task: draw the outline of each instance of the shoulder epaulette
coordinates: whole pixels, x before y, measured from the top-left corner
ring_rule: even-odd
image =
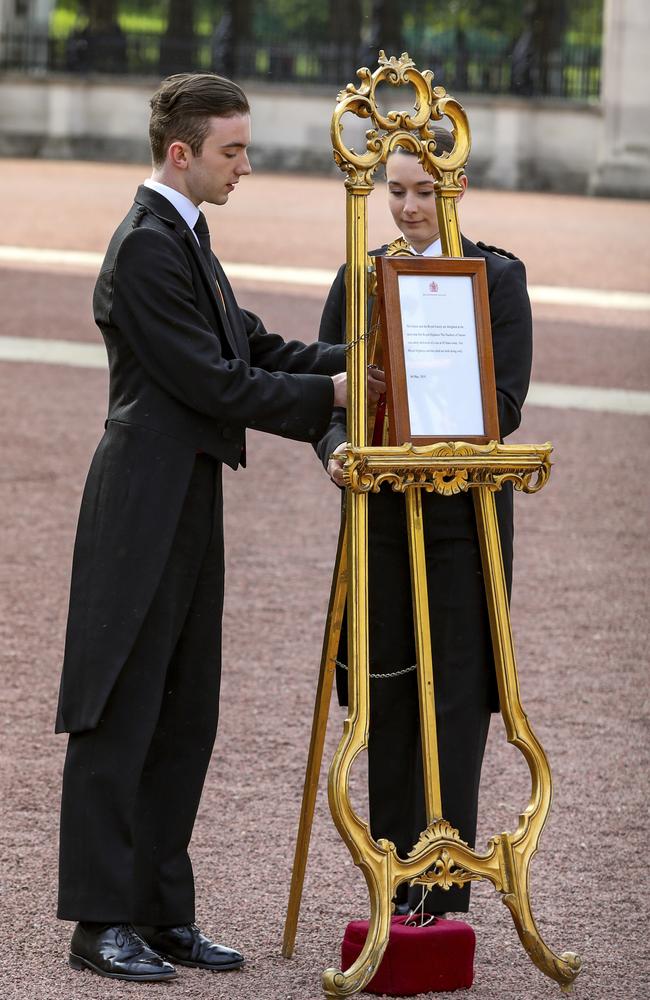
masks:
[[[138,206],[132,220],[132,229],[138,228],[143,218],[147,214],[147,210],[143,205],[138,205]]]
[[[519,260],[516,255],[506,250],[492,245],[488,245],[479,240],[476,244],[480,249],[488,251],[512,260]]]

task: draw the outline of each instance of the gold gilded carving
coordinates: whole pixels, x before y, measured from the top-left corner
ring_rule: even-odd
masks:
[[[389,244],[385,252],[385,256],[389,257],[396,256],[417,256],[416,252],[404,237],[400,237]]]
[[[336,108],[332,119],[331,132],[334,159],[341,170],[347,174],[346,187],[355,193],[366,193],[373,188],[373,176],[377,168],[397,146],[402,146],[416,154],[426,170],[433,175],[435,182],[448,193],[456,196],[462,189],[460,182],[470,150],[470,134],[465,112],[459,103],[440,86],[433,86],[433,74],[430,70],[418,71],[407,53],[388,59],[382,50],[379,55],[379,68],[372,73],[366,66],[358,70],[359,85],[349,84],[338,95]],[[396,86],[411,86],[415,91],[412,110],[405,111],[389,111],[383,115],[377,101],[377,87],[384,82]],[[358,152],[346,145],[343,138],[343,116],[348,113],[371,119],[375,127],[366,132],[366,150]],[[435,135],[431,128],[431,121],[439,121],[446,116],[451,122],[455,143],[451,152],[438,155]]]
[[[462,867],[457,865],[454,860],[446,849],[442,849],[430,870],[410,881],[411,885],[420,885],[431,888],[436,886],[445,891],[449,891],[454,885],[461,887],[468,882],[481,880],[483,876],[479,874],[473,873]]]
[[[462,469],[455,472],[448,471],[432,472],[432,485],[434,491],[443,495],[448,496],[462,492],[466,492],[469,484],[467,470]]]
[[[409,852],[408,857],[413,857],[432,844],[436,843],[442,838],[450,839],[467,846],[467,843],[460,838],[459,831],[455,828],[445,819],[439,819],[424,830],[413,849]]]
[[[369,297],[377,295],[377,278],[376,269],[373,257],[368,256],[367,261],[367,273],[368,277],[367,292]]]
[[[410,880],[410,885],[437,886],[446,891],[454,885],[462,886],[465,882],[482,879],[483,875],[470,872],[464,867],[458,864],[446,846],[440,844],[440,840],[450,841],[467,848],[467,842],[461,839],[459,831],[444,819],[439,819],[424,830],[414,848],[409,852],[408,857],[413,858],[434,847],[435,851],[429,863],[430,868]]]
[[[452,495],[478,487],[486,487],[493,491],[499,490],[505,482],[512,482],[516,490],[528,493],[538,492],[549,479],[551,444],[540,446],[503,445],[495,441],[485,445],[476,445],[465,442],[443,442],[432,445],[416,446],[409,443],[391,448],[347,448],[343,470],[346,484],[356,493],[378,492],[384,483],[389,483],[395,492],[403,492],[411,487],[417,487],[446,496]]]

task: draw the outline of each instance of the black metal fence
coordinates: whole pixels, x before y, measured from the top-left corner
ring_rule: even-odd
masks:
[[[67,37],[54,37],[42,33],[0,34],[0,72],[17,72],[27,74],[100,74],[162,77],[173,72],[211,70],[241,79],[254,79],[271,83],[322,84],[339,87],[354,79],[359,65],[375,66],[378,52],[332,44],[297,41],[254,42],[232,46],[225,45],[218,35],[186,38],[157,34],[127,33],[116,27],[111,33],[90,33],[87,29],[70,33]],[[601,44],[565,45],[542,60],[533,52],[520,50],[508,40],[487,50],[434,41],[408,49],[419,68],[432,68],[437,81],[453,93],[508,94],[590,100],[599,98],[601,77]]]

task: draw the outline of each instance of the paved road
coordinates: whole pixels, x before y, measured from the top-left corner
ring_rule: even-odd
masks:
[[[517,440],[554,442],[556,463],[549,486],[538,496],[518,498],[514,623],[524,704],[552,763],[556,787],[553,811],[532,870],[532,901],[541,931],[554,950],[579,950],[586,964],[577,993],[586,1000],[639,1000],[650,993],[647,940],[648,646],[648,503],[644,485],[650,422],[643,414],[613,412],[597,394],[586,409],[573,408],[566,391],[558,406],[529,405]],[[334,830],[322,795],[295,959],[287,963],[278,956],[338,514],[336,497],[309,448],[253,433],[248,471],[226,475],[228,564],[222,721],[194,840],[201,925],[247,952],[245,972],[216,978],[188,970],[165,992],[177,999],[318,1000],[321,969],[335,963],[346,920],[367,913],[366,888]],[[3,455],[0,479],[3,533],[1,643],[3,667],[0,841],[4,940],[0,955],[0,994],[7,1000],[63,1000],[149,997],[155,989],[112,983],[67,971],[65,956],[69,927],[54,920],[58,789],[65,743],[52,733],[74,526],[87,465],[102,429],[107,383],[102,368],[35,362],[0,361]],[[630,293],[648,293],[650,204],[475,191],[461,205],[466,234],[512,249],[526,260],[531,284]],[[253,175],[225,208],[209,212],[215,250],[232,262],[332,270],[343,257],[343,185],[336,180]],[[135,166],[1,161],[2,246],[100,252],[144,172]],[[537,304],[535,382],[650,394],[650,313],[644,309]],[[0,263],[1,337],[97,344],[89,308],[94,276],[87,265]],[[478,939],[474,996],[479,1000],[540,1000],[558,993],[525,958],[507,912],[488,886],[476,890],[471,917]],[[519,753],[505,743],[498,718],[492,728],[481,803],[480,840],[513,826],[529,795],[527,772]],[[325,292],[322,286],[238,280],[240,303],[261,313],[272,330],[312,338]],[[378,192],[372,202],[371,239],[376,244],[393,235]],[[340,734],[341,715],[333,706],[327,752],[330,759]],[[354,777],[355,800],[363,812],[363,768]]]

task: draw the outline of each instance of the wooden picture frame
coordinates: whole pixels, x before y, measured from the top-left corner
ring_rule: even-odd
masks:
[[[390,446],[408,442],[421,446],[451,439],[483,444],[500,439],[485,260],[480,258],[392,257],[377,256],[376,260],[384,366],[386,371]]]

